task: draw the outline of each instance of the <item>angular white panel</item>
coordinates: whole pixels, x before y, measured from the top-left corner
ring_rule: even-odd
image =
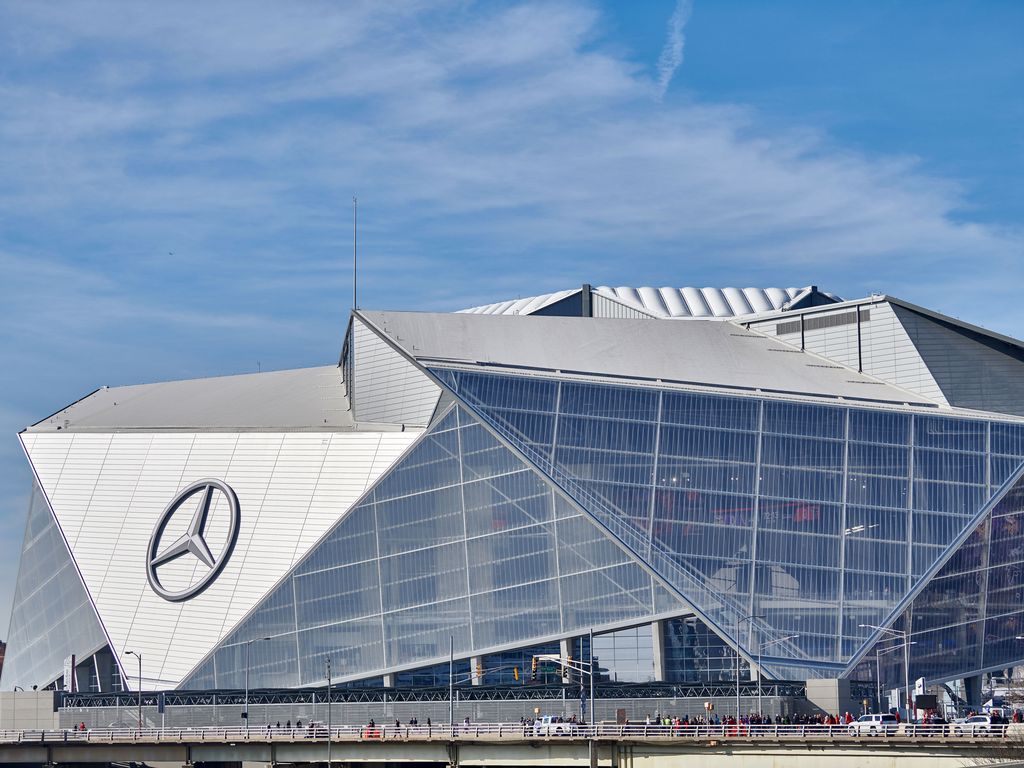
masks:
[[[351,342],[349,347],[354,363],[350,368],[354,379],[349,390],[356,420],[362,422],[403,424],[423,426],[428,424],[438,401],[440,390],[428,377],[396,351],[357,317],[353,317]]]
[[[25,436],[24,444],[117,654],[131,649],[142,654],[144,686],[158,688],[173,687],[254,606],[415,440],[421,430],[399,432],[185,433],[40,433]],[[237,544],[223,572],[200,594],[186,602],[170,603],[151,590],[146,577],[147,546],[162,512],[179,491],[195,481],[212,477],[228,483],[238,495],[241,521]],[[227,504],[212,507],[206,534],[215,555],[227,539]],[[204,569],[195,558],[183,558],[169,567],[169,581]],[[189,514],[175,514],[162,541],[165,545],[187,525]]]

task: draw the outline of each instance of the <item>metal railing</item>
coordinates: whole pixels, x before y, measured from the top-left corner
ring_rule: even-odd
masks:
[[[1024,745],[1024,725],[956,724],[938,725],[858,723],[827,725],[723,724],[658,725],[636,724],[621,725],[611,724],[585,725],[568,722],[535,723],[489,723],[445,725],[391,725],[334,726],[329,730],[319,723],[301,727],[276,727],[129,728],[42,730],[0,730],[0,744],[79,743],[173,743],[301,742],[306,741],[367,742],[476,740],[482,741],[595,740],[720,741],[767,742],[808,741],[876,743],[880,740],[914,742],[996,740]]]

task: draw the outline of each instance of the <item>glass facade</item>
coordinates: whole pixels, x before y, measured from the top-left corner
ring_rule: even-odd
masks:
[[[795,634],[795,639],[773,645],[764,666],[779,678],[812,670],[837,676],[872,633],[861,624],[881,624],[1021,460],[1023,449],[1020,425],[875,408],[801,403],[746,396],[728,396],[437,369],[433,372],[495,429],[698,609],[702,618],[756,656],[758,646]]]
[[[451,637],[458,657],[528,645],[550,638],[643,619],[659,611],[684,611],[682,604],[653,583],[651,576],[605,533],[557,494],[548,482],[505,447],[467,411],[453,407],[330,532],[183,683],[182,688],[235,688],[243,686],[248,642],[251,686],[280,687],[324,684],[324,661],[330,656],[335,679],[344,680],[447,661]]]
[[[598,669],[597,681],[636,683],[649,682],[655,680],[653,627],[650,623],[641,626],[595,635],[593,642],[594,662]],[[582,644],[583,658],[589,660],[588,637]]]
[[[736,652],[726,644],[702,622],[695,617],[682,617],[665,621],[663,627],[663,655],[666,682],[718,682],[731,681],[736,678]],[[741,678],[749,675],[749,666],[744,659],[740,663]]]
[[[2,674],[2,687],[11,691],[16,684],[26,688],[62,678],[65,658],[76,653],[80,660],[106,646],[106,640],[84,586],[72,561],[71,556],[41,490],[33,484],[23,546],[13,601],[13,608]],[[83,679],[80,684],[88,686],[89,680]]]
[[[1024,480],[1022,476],[984,517],[970,535],[917,596],[893,626],[900,631],[910,630],[912,643],[909,674],[911,682],[922,676],[930,680],[947,679],[978,671],[1012,665],[1024,657],[1024,625]],[[887,686],[899,687],[904,684],[903,653],[898,650],[886,652],[889,648],[901,648],[901,639],[888,634],[865,658],[865,669],[874,677],[876,651],[881,678]]]
[[[517,683],[524,683],[532,679],[532,658],[536,655],[560,653],[560,642],[554,642],[525,648],[521,648],[485,656],[482,663],[485,673],[483,683],[490,685],[513,685]],[[558,683],[561,679],[561,673],[538,666],[537,683]],[[519,673],[519,681],[515,680],[515,668]]]

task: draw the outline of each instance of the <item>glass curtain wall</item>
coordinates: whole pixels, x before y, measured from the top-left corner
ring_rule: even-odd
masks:
[[[355,679],[413,665],[446,662],[452,636],[457,657],[505,649],[651,616],[657,610],[681,610],[623,550],[574,507],[557,497],[548,482],[501,444],[472,415],[456,407],[434,426],[355,508],[351,510],[181,686],[235,688],[243,686],[249,639],[250,685],[264,687],[325,684],[324,661],[330,656],[335,680]]]
[[[436,369],[435,373],[497,430],[694,603],[704,617],[755,655],[759,646],[795,634],[794,640],[773,644],[764,664],[781,677],[818,670],[819,674],[837,674],[872,632],[860,624],[881,624],[924,571],[967,524],[1022,455],[1022,425],[857,407],[836,406]]]
[[[1024,481],[1023,477],[1009,490],[914,600],[893,627],[911,631],[910,680],[924,677],[930,681],[959,677],[971,672],[1014,665],[1024,656],[1024,615]],[[901,647],[901,639],[889,636],[880,641],[865,658],[863,666],[874,677],[876,652],[882,681],[887,687],[901,687],[904,681],[903,654],[898,650],[886,654],[885,649]]]
[[[62,677],[66,658],[74,654],[82,661],[106,645],[106,639],[64,540],[40,488],[33,483],[29,510],[15,591],[2,677],[2,689],[11,690],[17,685],[26,688]]]

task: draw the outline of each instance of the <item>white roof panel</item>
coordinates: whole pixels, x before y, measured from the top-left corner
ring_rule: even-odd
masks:
[[[501,367],[535,369],[646,380],[653,379],[710,386],[933,405],[933,401],[849,369],[733,323],[667,323],[654,319],[625,319],[383,312],[359,311],[360,315],[425,365],[464,364],[485,366],[490,370]]]
[[[96,431],[130,429],[218,429],[229,428],[272,429],[345,429],[353,426],[340,370],[336,365],[302,369],[116,387],[104,387],[30,427],[28,431],[89,430]]]

